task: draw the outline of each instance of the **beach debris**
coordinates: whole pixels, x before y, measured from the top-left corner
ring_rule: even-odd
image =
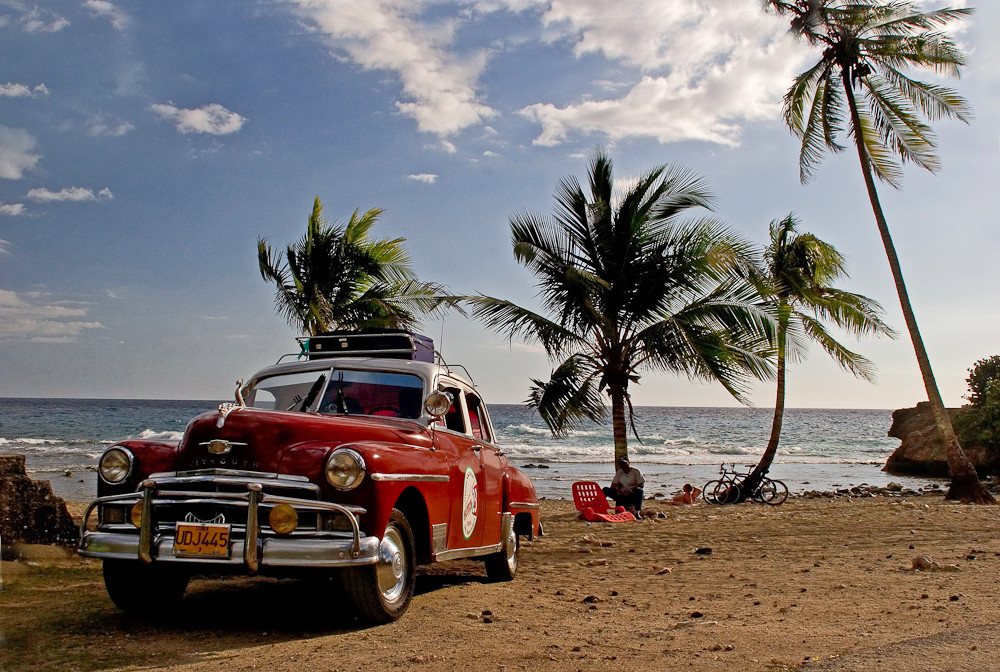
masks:
[[[588,534],[579,539],[579,543],[600,547],[610,547],[614,546],[614,542],[608,541],[603,541],[593,535]]]
[[[916,556],[912,561],[909,571],[961,571],[957,565],[951,564],[942,565],[925,556]]]
[[[653,566],[653,570],[656,575],[661,575],[671,573],[672,569],[668,567]]]
[[[696,547],[693,552],[698,555],[710,555],[713,550],[711,547]]]
[[[494,623],[494,616],[492,610],[486,609],[481,612],[481,618],[483,623]]]
[[[594,595],[588,595],[587,597],[583,598],[582,602],[586,604],[591,604],[600,602],[600,598]]]
[[[582,561],[579,563],[583,566],[590,567],[613,565],[613,561],[606,559],[594,559],[587,561]]]

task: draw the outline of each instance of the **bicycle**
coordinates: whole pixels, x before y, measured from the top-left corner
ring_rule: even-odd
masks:
[[[720,478],[708,482],[703,489],[703,497],[707,503],[723,505],[738,503],[746,499],[774,506],[784,503],[787,499],[789,492],[787,486],[781,481],[764,476],[753,491],[743,496],[742,488],[751,472],[738,472],[733,462],[727,470],[725,464],[720,465]]]

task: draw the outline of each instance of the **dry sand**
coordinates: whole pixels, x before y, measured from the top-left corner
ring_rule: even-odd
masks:
[[[336,599],[279,582],[266,589],[196,580],[184,602],[191,606],[187,621],[138,625],[115,613],[96,582],[89,599],[103,606],[88,616],[92,631],[123,633],[125,646],[149,649],[148,665],[176,672],[409,669],[435,671],[594,670],[786,670],[790,669],[927,671],[993,669],[1000,637],[998,507],[950,504],[935,496],[903,498],[793,499],[778,508],[749,504],[731,507],[646,505],[646,519],[626,524],[589,524],[579,519],[571,501],[542,501],[545,536],[523,546],[519,576],[511,583],[486,583],[481,563],[450,563],[420,571],[417,596],[401,621],[381,627],[364,627],[341,615]],[[918,556],[934,564],[923,570],[911,569]]]

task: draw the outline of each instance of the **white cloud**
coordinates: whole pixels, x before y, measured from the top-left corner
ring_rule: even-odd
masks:
[[[114,196],[108,188],[104,188],[96,194],[92,190],[81,187],[71,187],[54,192],[46,188],[39,188],[31,189],[27,194],[27,198],[39,202],[63,202],[67,201],[76,202],[91,202],[99,200],[111,200]]]
[[[0,342],[75,342],[85,329],[104,329],[100,322],[83,320],[89,311],[89,305],[81,302],[59,301],[38,301],[38,297],[25,298],[13,291],[0,289]]]
[[[10,248],[12,244],[8,241],[0,239],[0,254],[8,254]]]
[[[178,131],[184,134],[193,133],[206,133],[214,135],[224,135],[238,132],[246,121],[244,117],[228,110],[220,104],[214,103],[195,109],[185,109],[176,107],[171,104],[153,104],[148,108],[162,119],[173,121]]]
[[[0,178],[11,179],[21,179],[25,171],[35,170],[41,155],[36,153],[37,141],[27,130],[11,128],[0,125]]]
[[[123,30],[128,27],[129,19],[128,15],[122,10],[107,0],[86,0],[82,5],[90,10],[93,16],[107,18],[116,30]]]
[[[25,205],[20,203],[8,204],[0,203],[0,215],[11,216],[18,216],[23,214],[25,209]]]
[[[485,66],[487,58],[485,50],[469,54],[456,54],[449,51],[458,23],[457,19],[422,23],[420,15],[425,5],[419,0],[402,0],[395,2],[380,0],[291,0],[310,28],[326,36],[338,53],[346,53],[350,60],[366,69],[385,70],[395,73],[401,81],[404,100],[396,103],[399,112],[414,119],[420,131],[446,137],[495,115],[495,111],[483,103],[477,90],[477,81]]]
[[[554,146],[574,132],[603,134],[612,139],[641,136],[653,137],[662,142],[698,140],[728,145],[738,144],[743,122],[776,118],[782,95],[804,58],[805,50],[787,36],[783,21],[763,13],[757,0],[674,0],[668,3],[640,3],[612,7],[603,0],[553,0],[545,6],[542,21],[552,42],[570,41],[577,56],[599,54],[641,74],[638,80],[617,83],[628,90],[622,97],[594,100],[586,99],[563,106],[542,102],[524,107],[520,113],[543,126],[534,143]],[[593,82],[596,90],[607,91],[616,83],[604,79]]]
[[[53,33],[58,32],[70,25],[69,20],[50,11],[36,6],[22,15],[18,22],[25,33]]]
[[[408,175],[408,179],[429,184],[434,184],[438,178],[438,174],[421,173],[423,174],[412,174]]]
[[[0,97],[8,97],[12,98],[17,97],[45,96],[49,93],[47,87],[43,84],[37,85],[33,88],[23,84],[9,82],[5,84],[0,84]]]
[[[101,113],[90,118],[86,123],[86,129],[88,134],[93,137],[119,137],[126,134],[134,129],[134,125],[128,122],[115,118],[111,118],[108,114]]]

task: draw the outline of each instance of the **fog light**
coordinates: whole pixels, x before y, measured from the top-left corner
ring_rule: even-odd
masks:
[[[131,509],[130,515],[130,519],[133,525],[137,528],[141,527],[141,522],[143,509],[143,505],[141,501],[133,505]]]
[[[297,528],[298,524],[298,515],[296,511],[292,506],[283,503],[277,505],[271,509],[268,518],[269,525],[272,530],[279,534],[289,534]]]

